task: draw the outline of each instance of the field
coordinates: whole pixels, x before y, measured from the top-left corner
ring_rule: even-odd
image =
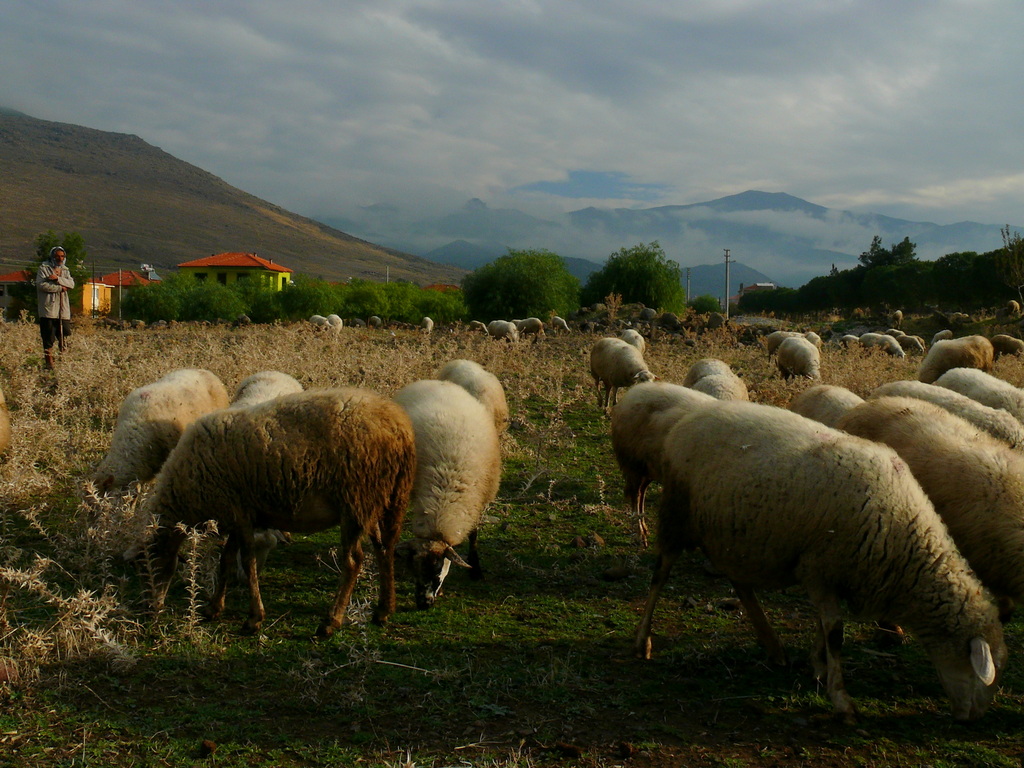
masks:
[[[885,645],[869,624],[847,623],[846,680],[862,714],[854,728],[837,722],[804,657],[814,632],[809,605],[798,589],[764,595],[765,608],[796,662],[783,671],[769,665],[726,581],[707,573],[697,552],[682,558],[656,611],[654,659],[633,658],[632,635],[645,599],[654,554],[641,548],[626,512],[605,416],[598,410],[586,359],[595,337],[576,334],[513,346],[472,335],[344,329],[338,336],[314,333],[307,325],[243,328],[179,326],[167,330],[112,332],[80,323],[54,376],[42,371],[37,326],[12,322],[0,326],[0,383],[11,411],[15,441],[0,467],[0,766],[46,766],[530,766],[1020,766],[1024,755],[1024,678],[1018,658],[1023,642],[1019,617],[1008,626],[1009,667],[992,710],[976,724],[955,724],[934,669],[917,644]],[[119,405],[128,391],[179,367],[209,367],[232,391],[242,378],[261,369],[290,372],[308,388],[358,384],[388,395],[458,356],[474,359],[500,377],[511,409],[501,490],[481,532],[482,583],[453,572],[433,610],[415,611],[410,581],[399,582],[398,611],[383,629],[368,622],[375,587],[369,555],[348,615],[352,623],[324,642],[312,637],[336,583],[332,532],[300,537],[272,552],[261,581],[268,618],[259,637],[238,634],[248,601],[237,584],[229,591],[226,617],[213,623],[198,620],[215,546],[196,535],[160,616],[145,614],[146,579],[119,556],[147,525],[140,509],[146,490],[103,501],[87,496],[82,481],[107,449]],[[744,378],[754,401],[784,406],[807,382],[784,384],[759,346],[741,346],[729,332],[717,331],[688,344],[670,337],[652,338],[646,359],[661,378],[678,382],[697,358],[720,357]],[[823,380],[865,395],[883,382],[912,377],[919,361],[828,347],[823,356]],[[1024,385],[1024,362],[1002,357],[994,372],[1019,386]],[[659,488],[652,487],[647,509],[656,510]]]

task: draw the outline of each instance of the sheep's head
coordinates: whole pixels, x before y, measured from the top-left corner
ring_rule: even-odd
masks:
[[[633,376],[633,383],[643,383],[657,380],[659,378],[650,371],[645,369],[638,372]]]
[[[412,572],[415,585],[415,595],[417,607],[422,610],[431,607],[436,599],[440,595],[442,586],[452,564],[466,568],[470,567],[449,544],[443,541],[422,539],[419,538],[403,542],[396,547],[396,559]]]

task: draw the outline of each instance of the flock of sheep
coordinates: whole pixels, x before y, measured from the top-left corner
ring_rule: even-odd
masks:
[[[755,590],[801,584],[820,615],[813,664],[840,717],[854,721],[856,709],[843,684],[841,603],[856,617],[911,630],[930,656],[959,720],[977,719],[987,710],[1008,656],[1001,626],[1024,595],[1024,391],[990,374],[998,353],[1018,353],[1013,346],[979,336],[935,340],[919,366],[917,380],[883,384],[865,400],[844,387],[817,384],[803,391],[784,408],[750,402],[741,380],[722,360],[704,359],[691,366],[681,384],[659,381],[643,360],[643,346],[629,335],[599,340],[592,348],[590,362],[600,407],[611,407],[611,443],[625,482],[625,496],[644,543],[648,540],[643,498],[651,481],[661,482],[656,564],[649,597],[634,641],[637,655],[650,657],[653,609],[675,561],[684,549],[701,548],[715,570],[729,578],[772,662],[785,663],[785,653],[756,597]],[[774,355],[781,375],[820,379],[820,340],[814,333],[777,332],[764,337],[769,355]],[[616,389],[634,384],[617,404]]]
[[[679,384],[659,380],[646,364],[644,336],[631,329],[594,343],[589,360],[599,408],[610,409],[610,442],[624,481],[625,497],[644,547],[649,541],[643,501],[650,482],[661,483],[654,574],[634,642],[637,655],[650,657],[654,606],[681,552],[698,547],[732,584],[772,662],[784,664],[787,657],[757,598],[756,590],[800,584],[819,613],[813,666],[840,717],[852,722],[857,710],[844,685],[841,655],[844,613],[912,632],[929,654],[958,719],[975,720],[988,709],[1008,656],[1001,625],[1024,595],[1024,391],[990,374],[996,355],[1017,351],[980,336],[935,341],[922,360],[916,381],[890,382],[863,399],[845,388],[820,384],[805,389],[784,408],[751,402],[744,381],[722,360],[707,358],[693,364]],[[504,390],[498,379],[472,360],[456,359],[387,398],[361,387],[305,391],[293,377],[270,370],[243,380],[232,397],[211,371],[182,368],[131,392],[122,403],[108,452],[90,478],[99,491],[119,490],[132,481],[155,482],[146,503],[160,525],[145,547],[154,569],[153,607],[162,607],[188,527],[214,520],[224,540],[217,583],[207,611],[212,618],[223,610],[229,571],[237,567],[248,587],[251,606],[242,631],[257,632],[265,617],[257,576],[269,549],[290,534],[338,529],[341,570],[337,591],[318,632],[327,636],[341,626],[369,540],[377,562],[380,595],[372,619],[382,624],[395,609],[395,562],[409,567],[419,608],[433,605],[452,564],[482,576],[476,538],[484,511],[497,495],[502,466],[500,440],[510,418]],[[776,332],[764,339],[783,377],[820,378],[822,340],[812,333]],[[0,393],[0,451],[10,440],[10,426]],[[892,354],[905,350],[891,333],[895,345],[866,341]],[[454,548],[469,541],[465,560]]]

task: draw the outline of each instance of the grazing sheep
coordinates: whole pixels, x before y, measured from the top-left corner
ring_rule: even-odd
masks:
[[[2,389],[0,389],[0,454],[6,452],[11,443],[11,426],[9,412]]]
[[[367,319],[367,326],[371,328],[377,329],[381,328],[383,323],[382,319],[379,316],[373,315]]]
[[[897,329],[901,328],[901,325],[904,318],[904,314],[901,310],[897,310],[892,313],[891,318],[891,324]]]
[[[615,405],[618,389],[658,378],[649,370],[640,352],[633,346],[619,338],[602,338],[593,345],[590,356],[590,370],[596,386],[598,406],[605,409]]]
[[[242,631],[256,633],[265,617],[259,587],[253,540],[254,530],[271,528],[306,533],[339,527],[341,576],[334,601],[317,632],[327,636],[340,627],[363,560],[362,536],[371,538],[379,574],[379,598],[372,620],[382,624],[395,608],[394,555],[416,470],[415,437],[408,417],[400,406],[366,389],[344,388],[293,393],[248,408],[228,409],[208,414],[191,425],[167,459],[146,509],[161,521],[150,548],[154,569],[153,606],[162,609],[181,543],[187,535],[177,523],[194,526],[212,519],[227,538],[216,589],[207,612],[214,618],[223,611],[228,567],[240,549],[248,580],[251,607]]]
[[[468,323],[470,330],[477,331],[487,334],[487,326],[483,322],[476,320],[472,320]]]
[[[860,340],[858,336],[851,334],[844,334],[840,339],[840,343],[843,347],[848,348],[852,345],[860,345]]]
[[[530,317],[523,320],[513,320],[519,333],[520,337],[533,336],[534,343],[540,338],[545,336],[545,328],[544,323],[538,318],[534,317]]]
[[[300,392],[304,389],[294,377],[279,371],[268,370],[253,374],[243,380],[238,386],[229,406],[233,408],[245,407],[264,402],[278,396]]]
[[[341,329],[344,324],[342,318],[336,314],[331,314],[326,317],[327,323],[331,329],[336,331]]]
[[[321,328],[329,328],[330,325],[326,317],[318,314],[314,314],[309,318],[309,322],[316,327]]]
[[[913,398],[880,397],[851,410],[839,423],[839,429],[891,446],[904,460],[946,524],[959,549],[983,583],[1007,606],[1002,613],[1007,618],[1012,604],[1024,598],[1024,455],[937,405]]]
[[[928,653],[951,700],[955,719],[975,720],[988,709],[1007,655],[998,613],[907,466],[892,449],[832,429],[777,407],[733,401],[716,403],[679,418],[665,437],[657,560],[644,614],[637,629],[635,645],[638,656],[650,657],[651,623],[657,599],[682,549],[700,546],[715,568],[731,581],[772,661],[785,663],[785,652],[759,604],[755,590],[801,584],[819,613],[814,668],[839,715],[852,722],[856,708],[844,685],[840,655],[843,625],[841,602],[858,618],[893,622],[912,630]]]
[[[646,491],[651,481],[660,480],[660,468],[662,460],[662,446],[669,427],[684,414],[696,408],[705,407],[713,403],[713,397],[686,387],[664,382],[646,382],[629,389],[611,412],[611,433],[613,449],[624,479],[624,493],[631,515],[636,522],[642,546],[646,548],[648,544],[648,531],[644,509]]]
[[[639,332],[634,329],[625,329],[619,333],[618,338],[632,345],[642,354],[644,354],[646,350],[646,342],[644,338]]]
[[[923,400],[938,406],[960,417],[982,430],[1014,447],[1024,450],[1024,425],[1005,410],[994,408],[972,399],[963,394],[936,384],[926,384],[916,381],[896,381],[879,386],[867,398],[876,399],[882,397],[908,397]]]
[[[835,427],[840,418],[852,408],[864,402],[863,398],[846,388],[832,385],[817,385],[808,388],[793,398],[788,407],[790,411],[823,424],[830,427]]]
[[[423,380],[406,386],[395,395],[395,401],[405,409],[413,426],[416,445],[417,466],[406,527],[414,538],[399,545],[398,555],[409,566],[414,576],[417,608],[428,609],[437,598],[452,563],[470,569],[471,578],[482,579],[477,544],[478,529],[485,509],[494,499],[499,488],[501,469],[499,438],[491,413],[484,405],[459,385],[449,381]],[[469,538],[469,557],[464,561],[453,548]]]
[[[990,340],[992,344],[994,352],[994,359],[998,359],[1002,355],[1008,355],[1021,356],[1024,352],[1024,340],[1005,334],[993,335]]]
[[[499,435],[507,429],[509,418],[509,411],[503,386],[497,377],[472,360],[455,359],[448,362],[435,372],[434,378],[458,384],[483,404],[490,412]]]
[[[778,348],[785,339],[798,337],[802,335],[799,332],[778,330],[771,333],[764,337],[768,357],[770,358],[776,353]]]
[[[431,333],[434,327],[434,321],[430,317],[424,316],[420,322],[420,328],[427,333]]]
[[[519,333],[518,329],[512,321],[494,320],[487,324],[486,328],[489,336],[496,339],[502,339],[511,342],[517,342],[519,339]]]
[[[734,373],[726,362],[713,358],[705,358],[694,363],[688,370],[682,385],[712,396],[718,399],[734,399],[749,400],[749,394],[746,386],[742,379]]]
[[[921,336],[902,334],[894,337],[900,345],[905,353],[912,352],[918,352],[922,354],[926,352],[925,342]]]
[[[557,315],[552,317],[550,325],[553,330],[568,332],[571,331],[565,319]]]
[[[123,488],[134,479],[146,483],[155,476],[187,427],[199,417],[228,406],[228,393],[217,375],[205,369],[178,369],[149,384],[139,387],[128,394],[120,407],[109,451],[91,475],[91,480],[100,492]]]
[[[953,334],[952,330],[945,329],[939,331],[934,334],[931,341],[931,345],[934,345],[937,341],[942,340],[953,339]]]
[[[1024,392],[1003,379],[973,368],[952,368],[934,381],[937,386],[955,391],[989,407],[1005,411],[1024,424]]]
[[[862,334],[859,338],[861,345],[865,348],[877,348],[894,357],[901,358],[905,358],[905,352],[897,339],[887,334],[869,332]]]
[[[1009,315],[1014,316],[1021,314],[1021,307],[1019,303],[1015,300],[1009,300],[1004,308]]]
[[[820,353],[817,347],[805,338],[801,337],[792,337],[783,340],[777,350],[776,363],[783,378],[788,379],[795,376],[811,379],[820,379]]]
[[[917,379],[925,383],[933,383],[945,372],[954,368],[974,368],[988,373],[992,370],[994,362],[994,347],[987,337],[977,335],[973,335],[954,339],[936,341],[926,355],[917,372]]]

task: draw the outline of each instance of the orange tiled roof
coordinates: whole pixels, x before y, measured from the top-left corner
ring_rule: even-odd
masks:
[[[153,281],[137,272],[133,270],[122,270],[119,272],[113,272],[101,277],[99,282],[112,287],[127,287],[152,284]]]
[[[199,259],[178,264],[178,268],[187,267],[244,267],[291,273],[292,269],[278,265],[253,253],[228,252],[213,255]]]
[[[30,270],[20,270],[0,275],[0,282],[4,283],[19,282],[27,282],[34,279],[35,273]]]

